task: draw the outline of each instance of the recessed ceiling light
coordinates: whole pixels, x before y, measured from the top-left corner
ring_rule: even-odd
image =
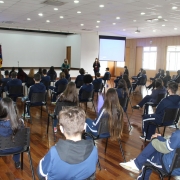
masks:
[[[141,15],[145,15],[145,13],[143,12],[141,12]]]
[[[116,17],[116,19],[120,19],[120,17]]]
[[[78,0],[74,0],[74,3],[79,3],[79,1]]]
[[[51,20],[47,20],[45,21],[49,23],[50,21]]]
[[[156,30],[153,30],[153,32],[156,32]]]
[[[97,23],[100,23],[99,19],[98,21],[97,19]]]
[[[82,11],[77,11],[78,14],[82,13],[80,12]]]
[[[116,23],[113,23],[113,25],[116,25]]]
[[[27,18],[27,20],[32,20],[29,18]]]
[[[43,14],[41,13],[37,14],[40,16],[43,16]]]
[[[178,8],[178,7],[173,6],[172,9],[174,10]]]
[[[163,16],[158,16],[159,19],[163,18],[161,17]]]
[[[99,26],[96,26],[96,28],[99,28]]]
[[[126,31],[126,29],[123,29],[123,31]]]
[[[59,8],[55,8],[53,9],[57,11],[58,9]]]
[[[81,24],[81,26],[84,26],[84,24]]]
[[[135,31],[136,34],[139,32]]]
[[[59,17],[62,19],[65,17],[61,16]]]
[[[177,30],[177,28],[174,28],[174,30]]]
[[[133,20],[133,22],[136,22],[136,20]]]
[[[0,3],[4,3],[4,1],[0,1]]]
[[[153,20],[157,21],[159,19],[156,18]]]
[[[165,26],[165,24],[161,25],[164,26]]]
[[[101,6],[101,8],[105,6],[103,5],[99,5],[100,8]]]
[[[164,21],[169,21],[166,19],[164,19]]]

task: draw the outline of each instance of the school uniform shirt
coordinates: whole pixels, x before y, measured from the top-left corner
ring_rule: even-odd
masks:
[[[59,80],[55,83],[55,90],[57,93],[58,89],[59,84],[60,85],[64,85],[68,84],[68,82],[66,78],[63,78]]]
[[[151,102],[156,103],[157,101],[158,94],[166,94],[167,92],[166,88],[164,87],[162,88],[158,89],[160,88],[154,89],[152,90],[152,94],[150,95],[151,97]]]
[[[38,175],[39,179],[44,178],[50,180],[82,180],[86,179],[92,175],[96,170],[96,167],[98,156],[97,148],[94,145],[92,140],[82,140],[78,141],[64,140],[60,139],[56,145],[52,147],[51,148],[47,154],[40,160],[38,168]]]
[[[50,76],[46,75],[48,76],[44,76],[41,78],[41,82],[50,82]]]
[[[10,79],[12,80],[8,81],[7,86],[7,90],[9,90],[9,87],[12,86],[22,86],[22,81],[18,79]]]
[[[93,84],[85,84],[82,86],[81,87],[79,91],[79,99],[81,99],[81,96],[84,91],[89,92],[91,92],[93,89]]]

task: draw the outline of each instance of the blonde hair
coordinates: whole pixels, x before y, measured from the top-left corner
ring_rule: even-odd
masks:
[[[28,75],[29,77],[34,78],[34,70],[35,69],[31,68]]]
[[[65,73],[63,72],[62,71],[59,75],[59,79],[65,78]]]

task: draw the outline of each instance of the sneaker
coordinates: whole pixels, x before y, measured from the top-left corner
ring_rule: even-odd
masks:
[[[134,109],[139,109],[140,107],[136,105],[136,106],[131,107]]]
[[[134,161],[135,160],[130,160],[129,162],[121,163],[118,164],[121,166],[125,169],[138,174],[139,172],[139,170],[136,165]]]
[[[21,167],[20,162],[19,160],[19,162],[15,162],[15,166],[17,170],[18,169]]]
[[[30,118],[30,115],[26,113],[25,114],[25,118]],[[23,112],[22,117],[24,117],[24,113]]]
[[[144,141],[145,141],[145,136],[139,136],[139,138]],[[152,140],[146,139],[147,142],[150,142]]]
[[[56,103],[57,102],[52,102],[50,103],[55,105]]]
[[[57,131],[57,127],[54,127],[54,133],[58,132]]]

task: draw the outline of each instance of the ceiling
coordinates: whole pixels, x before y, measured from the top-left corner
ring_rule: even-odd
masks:
[[[79,3],[74,3],[74,0],[60,0],[66,4],[59,6],[48,5],[43,3],[46,0],[2,0],[5,2],[0,4],[0,27],[27,29],[52,31],[76,33],[85,32],[95,32],[111,34],[119,36],[124,36],[128,38],[158,37],[165,36],[175,36],[180,35],[180,0],[79,0]],[[146,21],[148,19],[154,19],[150,22]],[[138,29],[141,33],[134,33]],[[38,13],[43,13],[43,16],[39,16]],[[77,11],[81,11],[81,14],[78,14]],[[146,14],[141,15],[142,11]],[[99,7],[100,5],[104,5],[104,7]],[[176,7],[176,9],[172,9],[172,7]],[[54,8],[58,8],[58,10],[54,10]],[[116,17],[120,17],[120,19],[116,19]],[[30,21],[26,19],[30,17]],[[96,22],[100,20],[100,24]],[[60,1],[58,0],[50,0],[53,1]],[[65,18],[60,18],[61,15]],[[163,18],[158,18],[159,15]],[[48,20],[51,22],[46,22]]]

